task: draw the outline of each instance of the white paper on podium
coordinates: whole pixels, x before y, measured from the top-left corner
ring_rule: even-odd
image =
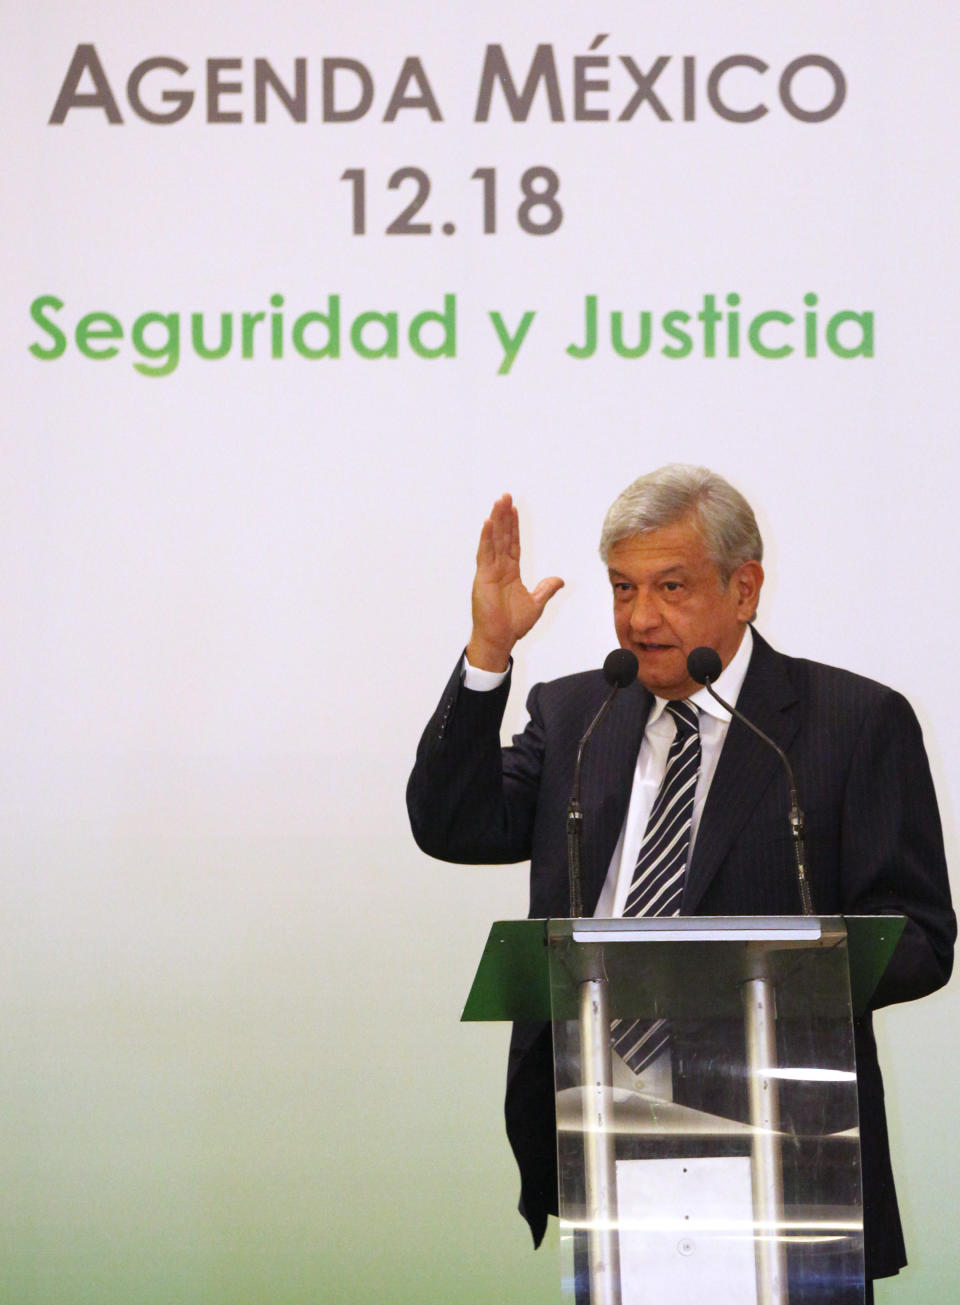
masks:
[[[616,1165],[619,1207],[622,1305],[647,1305],[651,1302],[680,1305],[757,1305],[750,1157],[704,1157],[685,1159],[619,1160]]]

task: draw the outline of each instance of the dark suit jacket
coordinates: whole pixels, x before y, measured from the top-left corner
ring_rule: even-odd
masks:
[[[754,649],[737,707],[789,753],[807,822],[808,867],[815,910],[822,915],[903,912],[908,926],[871,1003],[875,1007],[922,996],[947,982],[957,927],[951,904],[938,810],[918,722],[906,699],[889,688],[839,669],[778,654],[754,632]],[[509,684],[486,694],[464,689],[458,666],[422,738],[407,793],[412,829],[419,846],[434,857],[464,863],[502,863],[530,859],[530,916],[537,919],[569,915],[565,821],[577,744],[608,690],[600,672],[588,672],[534,687],[528,698],[529,723],[510,748],[500,749],[499,732]],[[794,914],[800,910],[788,825],[786,783],[776,754],[736,720],[732,721],[703,811],[683,894],[683,915]],[[581,782],[585,835],[582,862],[584,912],[593,914],[626,813],[635,765],[652,696],[638,682],[618,695],[588,754]],[[539,1244],[549,1214],[557,1211],[556,1150],[550,1034],[542,1025],[515,1025],[509,1058],[506,1109],[507,1129],[521,1172],[521,1208]],[[891,1169],[876,1048],[869,1015],[856,1021],[855,1040],[859,1087],[867,1272],[873,1278],[895,1272],[906,1261]]]

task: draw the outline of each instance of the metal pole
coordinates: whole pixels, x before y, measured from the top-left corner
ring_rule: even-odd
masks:
[[[596,948],[597,964],[590,967],[593,973],[580,986],[580,1027],[586,1203],[590,1296],[591,1305],[620,1305],[621,1297],[616,1175],[614,1144],[614,1107],[612,1077],[612,1053],[607,979],[603,974],[602,949]]]
[[[789,1300],[784,1232],[784,1210],[778,1081],[768,1073],[777,1067],[775,991],[770,975],[767,950],[761,945],[748,945],[752,961],[751,976],[743,986],[750,1115],[752,1128],[751,1165],[753,1198],[758,1305],[788,1305]]]

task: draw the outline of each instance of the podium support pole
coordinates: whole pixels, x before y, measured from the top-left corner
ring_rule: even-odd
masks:
[[[751,1160],[758,1305],[788,1305],[788,1285],[785,1247],[783,1182],[778,1079],[770,1074],[777,1066],[775,987],[770,974],[769,955],[763,944],[749,944],[751,974],[743,986],[750,1120],[752,1128]]]
[[[579,1018],[582,1065],[584,1154],[590,1297],[591,1305],[621,1305],[616,1171],[614,1148],[614,1108],[608,984],[603,971],[603,950],[598,946],[579,986]]]

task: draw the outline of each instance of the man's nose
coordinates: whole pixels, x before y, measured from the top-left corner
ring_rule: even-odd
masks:
[[[655,629],[660,623],[660,611],[651,595],[638,591],[635,597],[631,613],[630,622],[631,631],[635,634],[641,634]]]

